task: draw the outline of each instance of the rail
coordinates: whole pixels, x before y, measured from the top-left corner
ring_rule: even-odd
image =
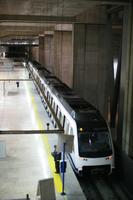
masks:
[[[27,79],[29,78],[25,79],[0,79],[0,81],[33,81],[33,79]]]
[[[14,135],[18,134],[19,135],[26,134],[24,135],[29,134],[63,134],[64,132],[65,131],[61,129],[59,130],[6,130],[8,131],[4,130],[0,130],[0,135],[8,135],[9,134]]]

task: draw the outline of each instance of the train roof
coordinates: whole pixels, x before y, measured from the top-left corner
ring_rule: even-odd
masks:
[[[56,89],[56,92],[57,90],[60,95],[63,95],[61,96],[65,98],[65,96],[68,97],[66,96],[70,96],[74,95],[72,96],[76,95],[74,91],[67,86],[66,84],[62,83],[60,84],[59,84],[53,87]]]
[[[39,74],[42,78],[55,77],[53,74],[43,69],[41,70],[39,70]]]
[[[58,96],[65,107],[69,112],[71,115],[77,122],[78,127],[89,127],[87,126],[88,124],[90,128],[92,127],[96,129],[101,127],[103,130],[103,126],[106,130],[107,128],[107,127],[106,123],[104,119],[98,110],[93,105],[89,103],[85,100],[77,95],[74,91],[63,83],[63,84],[59,86],[55,86],[54,88],[59,96]]]
[[[104,120],[99,111],[92,105],[82,98],[77,95],[73,90],[63,83],[57,86],[54,86],[54,90],[56,90],[58,96],[63,104],[67,109],[70,113],[73,118],[75,118],[76,121],[82,121],[82,119],[85,123],[85,121],[89,123],[89,122],[93,123],[91,122],[102,121]]]
[[[98,109],[96,109],[93,105],[89,103],[85,100],[76,94],[74,90],[69,87],[64,83],[56,77],[53,74],[43,67],[40,67],[40,64],[37,63],[37,67],[39,71],[39,75],[43,78],[50,87],[52,91],[60,100],[64,106],[68,111],[71,115],[77,122],[78,127],[88,127],[87,124],[89,125],[89,128],[94,126],[96,128],[101,128],[105,127],[106,130],[107,126],[106,122],[102,116]]]
[[[32,62],[35,68],[38,70],[44,69],[44,68],[41,64],[34,60]]]

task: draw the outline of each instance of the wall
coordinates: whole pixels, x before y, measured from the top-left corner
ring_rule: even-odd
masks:
[[[73,73],[72,55],[72,32],[70,31],[55,31],[54,36],[54,72],[56,75],[58,77],[69,86],[72,87]]]
[[[75,24],[74,26],[73,37],[73,49],[74,77],[74,87],[77,92],[84,98],[98,108],[107,119],[108,115],[108,101],[110,100],[112,93],[111,95],[111,90],[113,79],[112,63],[111,54],[111,50],[110,52],[111,46],[110,44],[111,40],[110,36],[108,33],[108,26],[104,25],[99,25],[93,24],[95,25],[81,24]]]
[[[40,35],[39,38],[39,61],[43,66],[45,62],[44,57],[44,35]]]
[[[49,34],[45,35],[44,40],[44,54],[45,66],[49,71],[53,72],[54,71],[53,67],[54,69],[54,45],[53,38],[53,34],[49,35],[51,34],[47,35]]]
[[[133,4],[131,7],[131,4],[128,8],[128,6],[126,7],[125,5],[124,14],[123,33],[122,52],[122,60],[121,81],[120,95],[119,116],[119,120],[118,124],[119,126],[118,132],[119,130],[118,145],[119,149],[120,161],[121,161],[119,167],[121,173],[120,174],[125,183],[132,194],[133,194],[132,186],[133,174],[133,102],[133,51]],[[121,147],[119,144],[121,144],[122,143]]]
[[[39,47],[32,47],[31,50],[31,57],[34,61],[35,60],[39,62]]]

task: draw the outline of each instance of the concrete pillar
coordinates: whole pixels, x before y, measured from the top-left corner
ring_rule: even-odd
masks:
[[[34,60],[38,61],[39,63],[39,47],[37,46],[33,46],[35,47],[31,47],[31,59]]]
[[[39,35],[39,61],[43,66],[44,64],[44,35]]]
[[[54,33],[54,67],[54,71],[57,77],[58,77],[69,86],[72,87],[73,73],[72,53],[72,31],[58,30]]]
[[[45,66],[49,71],[54,72],[54,45],[53,36],[54,32],[50,31],[46,31],[48,32],[45,32],[44,43],[44,56]]]
[[[121,125],[123,128],[123,139],[122,137],[123,145],[123,149],[127,154],[133,158],[133,102],[132,104],[133,100],[133,8],[129,7],[131,8],[126,7],[125,9],[123,35],[123,40],[122,59],[122,64],[121,83],[121,95],[120,102],[124,107],[124,116],[121,120]]]
[[[113,81],[112,60],[112,55],[110,50],[111,48],[111,38],[108,30],[108,26],[107,25],[93,24],[95,25],[81,24],[74,24],[73,41],[73,56],[74,78],[73,82],[74,84],[74,88],[80,95],[99,109],[106,118],[107,118],[108,112],[108,101],[109,101],[112,94],[111,93],[111,86]]]
[[[118,131],[117,146],[119,149],[120,154],[119,155],[120,160],[120,164],[119,164],[122,176],[121,177],[123,178],[126,185],[130,192],[133,194],[132,186],[133,174],[133,5],[128,6],[125,6],[124,12],[123,29],[122,51],[122,57],[121,76],[120,95],[119,108],[119,112]]]

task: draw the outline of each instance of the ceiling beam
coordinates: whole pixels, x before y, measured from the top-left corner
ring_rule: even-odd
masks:
[[[15,38],[19,39],[20,38],[28,39],[33,38],[39,35],[39,32],[33,33],[34,32],[29,33],[31,32],[24,32],[26,33],[18,32],[18,31],[13,34],[14,33],[8,33],[6,32],[0,33],[0,37],[2,40],[6,40],[10,39]]]
[[[29,36],[34,37],[39,35],[40,33],[40,31],[33,31],[35,32],[31,31],[24,31],[26,32],[18,31],[3,31],[1,32],[0,30],[0,38],[11,37],[15,37],[20,36],[24,37],[25,36]],[[42,33],[44,33],[43,30]]]
[[[91,6],[93,4],[102,5],[100,4],[109,5],[127,5],[132,1],[128,0],[88,0],[88,5],[90,2]]]
[[[39,22],[37,23],[44,22],[49,22],[64,23],[70,23],[75,22],[75,17],[58,16],[49,16],[33,15],[12,15],[4,14],[0,14],[0,22],[26,22],[24,23],[29,22]]]
[[[54,26],[47,26],[49,27],[45,26],[41,26],[41,25],[37,27],[35,26],[19,26],[15,25],[17,26],[13,25],[15,26],[0,26],[0,32],[1,34],[4,30],[5,33],[5,31],[10,32],[14,32],[15,33],[17,31],[21,32],[20,31],[22,32],[20,33],[27,32],[33,32],[31,33],[37,32],[41,32],[49,30],[52,31],[54,30]]]

